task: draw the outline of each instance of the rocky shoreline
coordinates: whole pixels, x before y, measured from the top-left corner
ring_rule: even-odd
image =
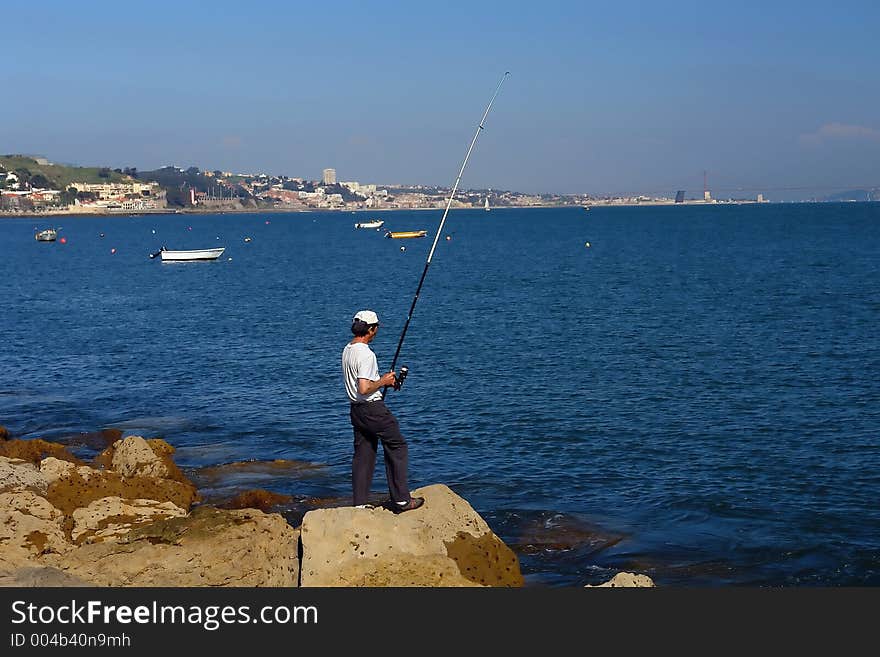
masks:
[[[299,526],[293,527],[281,514],[265,512],[284,497],[264,490],[243,491],[225,505],[206,504],[196,486],[173,462],[174,448],[163,440],[103,432],[96,439],[111,443],[87,464],[62,445],[37,439],[15,440],[0,426],[0,586],[202,587],[206,586],[291,587],[521,587],[524,583],[517,556],[490,528],[468,502],[440,483],[413,491],[427,500],[423,509],[398,515],[380,506],[366,509],[342,506],[307,510]],[[600,586],[654,586],[647,576],[622,573]]]

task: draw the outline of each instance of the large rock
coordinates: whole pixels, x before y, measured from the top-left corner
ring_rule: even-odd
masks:
[[[437,484],[414,491],[412,495],[426,497],[425,505],[419,509],[396,515],[386,509],[361,509],[350,507],[313,510],[305,515],[301,528],[302,551],[301,586],[421,586],[523,586],[523,581],[517,557],[493,532],[467,502],[444,485]]]
[[[0,492],[7,491],[16,491],[31,490],[45,495],[48,486],[48,480],[32,462],[0,456]]]
[[[36,564],[36,559],[49,553],[63,554],[73,547],[67,540],[63,525],[64,515],[44,498],[30,491],[0,493],[0,573],[24,566],[32,566]]]
[[[7,428],[1,425],[0,426],[0,441],[3,441],[8,440],[10,434]]]
[[[297,585],[299,572],[298,551],[299,530],[292,529],[280,515],[263,513],[255,510],[227,511],[206,507],[198,507],[188,516],[157,521],[145,526],[135,528],[115,540],[81,545],[68,553],[44,560],[45,564],[98,586],[188,587],[199,586],[263,586],[284,587]]]
[[[84,508],[74,510],[72,516],[74,525],[71,531],[71,538],[76,544],[97,542],[115,539],[129,532],[134,528],[158,520],[186,515],[185,511],[171,503],[145,499],[125,500],[119,497],[106,497],[94,501]]]

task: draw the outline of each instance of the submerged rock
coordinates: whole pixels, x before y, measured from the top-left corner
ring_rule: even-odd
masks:
[[[441,483],[413,491],[413,495],[425,497],[426,503],[419,509],[397,515],[385,509],[361,509],[350,507],[314,510],[306,513],[301,527],[302,557],[301,586],[436,586],[447,587],[470,586],[523,586],[523,581],[517,557],[493,532],[467,502]]]
[[[104,449],[123,437],[123,430],[112,428],[107,428],[101,430],[68,435],[57,437],[54,440],[69,446],[84,447],[99,451]]]
[[[257,484],[263,482],[282,479],[287,480],[294,478],[303,473],[322,468],[326,466],[309,462],[286,459],[277,459],[264,461],[240,461],[203,467],[191,471],[191,477],[200,488],[207,488],[226,487],[233,485],[238,488],[246,486],[253,487]]]
[[[277,506],[291,502],[293,500],[292,496],[273,492],[261,489],[254,489],[241,492],[217,506],[226,509],[237,509],[252,508],[267,511]]]

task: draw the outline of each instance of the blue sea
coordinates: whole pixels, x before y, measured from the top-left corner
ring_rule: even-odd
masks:
[[[528,586],[563,587],[599,583],[622,569],[647,574],[660,586],[879,586],[880,573],[880,203],[599,208],[451,210],[399,358],[411,371],[404,387],[387,398],[410,444],[410,486],[444,483],[466,499],[518,555]],[[2,303],[0,422],[18,437],[66,440],[84,456],[90,448],[70,437],[107,428],[169,441],[178,463],[196,478],[210,465],[289,458],[315,467],[255,469],[202,480],[209,497],[257,487],[294,497],[285,514],[294,523],[309,506],[350,503],[351,430],[339,363],[354,312],[365,307],[378,312],[382,325],[373,346],[382,369],[389,366],[441,217],[439,211],[18,218],[0,220],[0,299]],[[148,256],[164,244],[170,249],[227,247],[215,262],[163,263]],[[377,217],[391,230],[428,230],[428,239],[392,240],[353,224]],[[36,243],[34,231],[57,226],[59,242]],[[380,456],[373,487],[378,501],[387,493]]]

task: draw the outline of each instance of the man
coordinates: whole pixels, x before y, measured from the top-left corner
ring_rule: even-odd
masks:
[[[351,328],[354,337],[345,347],[342,354],[342,368],[346,392],[350,401],[350,415],[354,436],[354,451],[352,468],[353,504],[366,509],[376,461],[378,442],[382,442],[386,473],[390,496],[390,508],[393,512],[398,513],[419,508],[424,504],[424,498],[412,498],[407,484],[408,456],[408,446],[400,431],[398,421],[383,402],[382,388],[395,385],[397,375],[392,371],[380,376],[376,356],[368,345],[378,333],[379,323],[377,314],[370,310],[362,310],[354,316]]]

